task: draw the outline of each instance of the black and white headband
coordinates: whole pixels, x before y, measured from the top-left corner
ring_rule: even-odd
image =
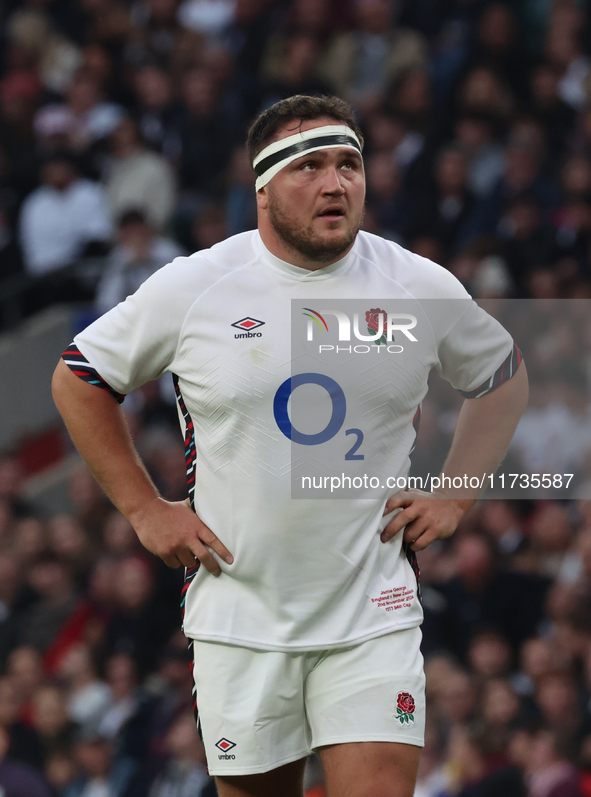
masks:
[[[283,168],[306,153],[326,149],[345,147],[350,147],[361,153],[361,145],[357,136],[351,128],[345,125],[327,125],[309,130],[303,131],[270,144],[257,155],[253,162],[253,167],[257,177],[255,185],[257,191],[268,183]]]

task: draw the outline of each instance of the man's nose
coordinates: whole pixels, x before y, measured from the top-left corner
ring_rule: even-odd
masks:
[[[341,175],[337,167],[328,167],[324,176],[323,191],[327,194],[335,194],[340,195],[345,192],[342,182]]]

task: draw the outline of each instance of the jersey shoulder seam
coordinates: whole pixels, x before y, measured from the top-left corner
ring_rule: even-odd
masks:
[[[421,304],[421,299],[417,297],[414,293],[407,288],[397,279],[389,274],[382,268],[380,264],[371,260],[365,255],[359,255],[360,260],[364,260],[372,267],[377,269],[380,273],[380,274],[393,283],[399,286],[405,293],[407,297],[420,304]],[[438,355],[435,333],[429,320],[429,327],[433,343]],[[392,250],[396,255],[396,249]]]
[[[225,279],[252,265],[258,258],[256,252],[247,262],[237,268],[226,268],[223,274],[200,293],[188,307],[184,315],[183,320],[179,328],[179,332],[174,354],[171,361],[170,366],[177,360],[179,346],[183,336],[183,332],[189,315],[195,304],[211,290],[215,286]],[[210,260],[202,255],[204,261],[212,265],[215,265],[214,261]]]

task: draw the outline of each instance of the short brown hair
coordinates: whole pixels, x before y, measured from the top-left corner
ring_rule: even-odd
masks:
[[[260,114],[251,126],[248,132],[247,143],[248,154],[252,165],[255,158],[273,139],[279,130],[287,123],[294,120],[312,120],[328,116],[348,126],[354,131],[363,146],[363,137],[351,107],[346,101],[334,96],[317,96],[295,95],[279,101]]]

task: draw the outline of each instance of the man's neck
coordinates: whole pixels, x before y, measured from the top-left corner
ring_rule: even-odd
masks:
[[[267,228],[263,225],[259,225],[259,232],[264,245],[274,256],[287,263],[296,267],[311,271],[317,271],[333,264],[344,258],[353,248],[354,242],[344,250],[329,259],[317,260],[309,258],[298,250],[291,246],[278,236],[272,228]]]

